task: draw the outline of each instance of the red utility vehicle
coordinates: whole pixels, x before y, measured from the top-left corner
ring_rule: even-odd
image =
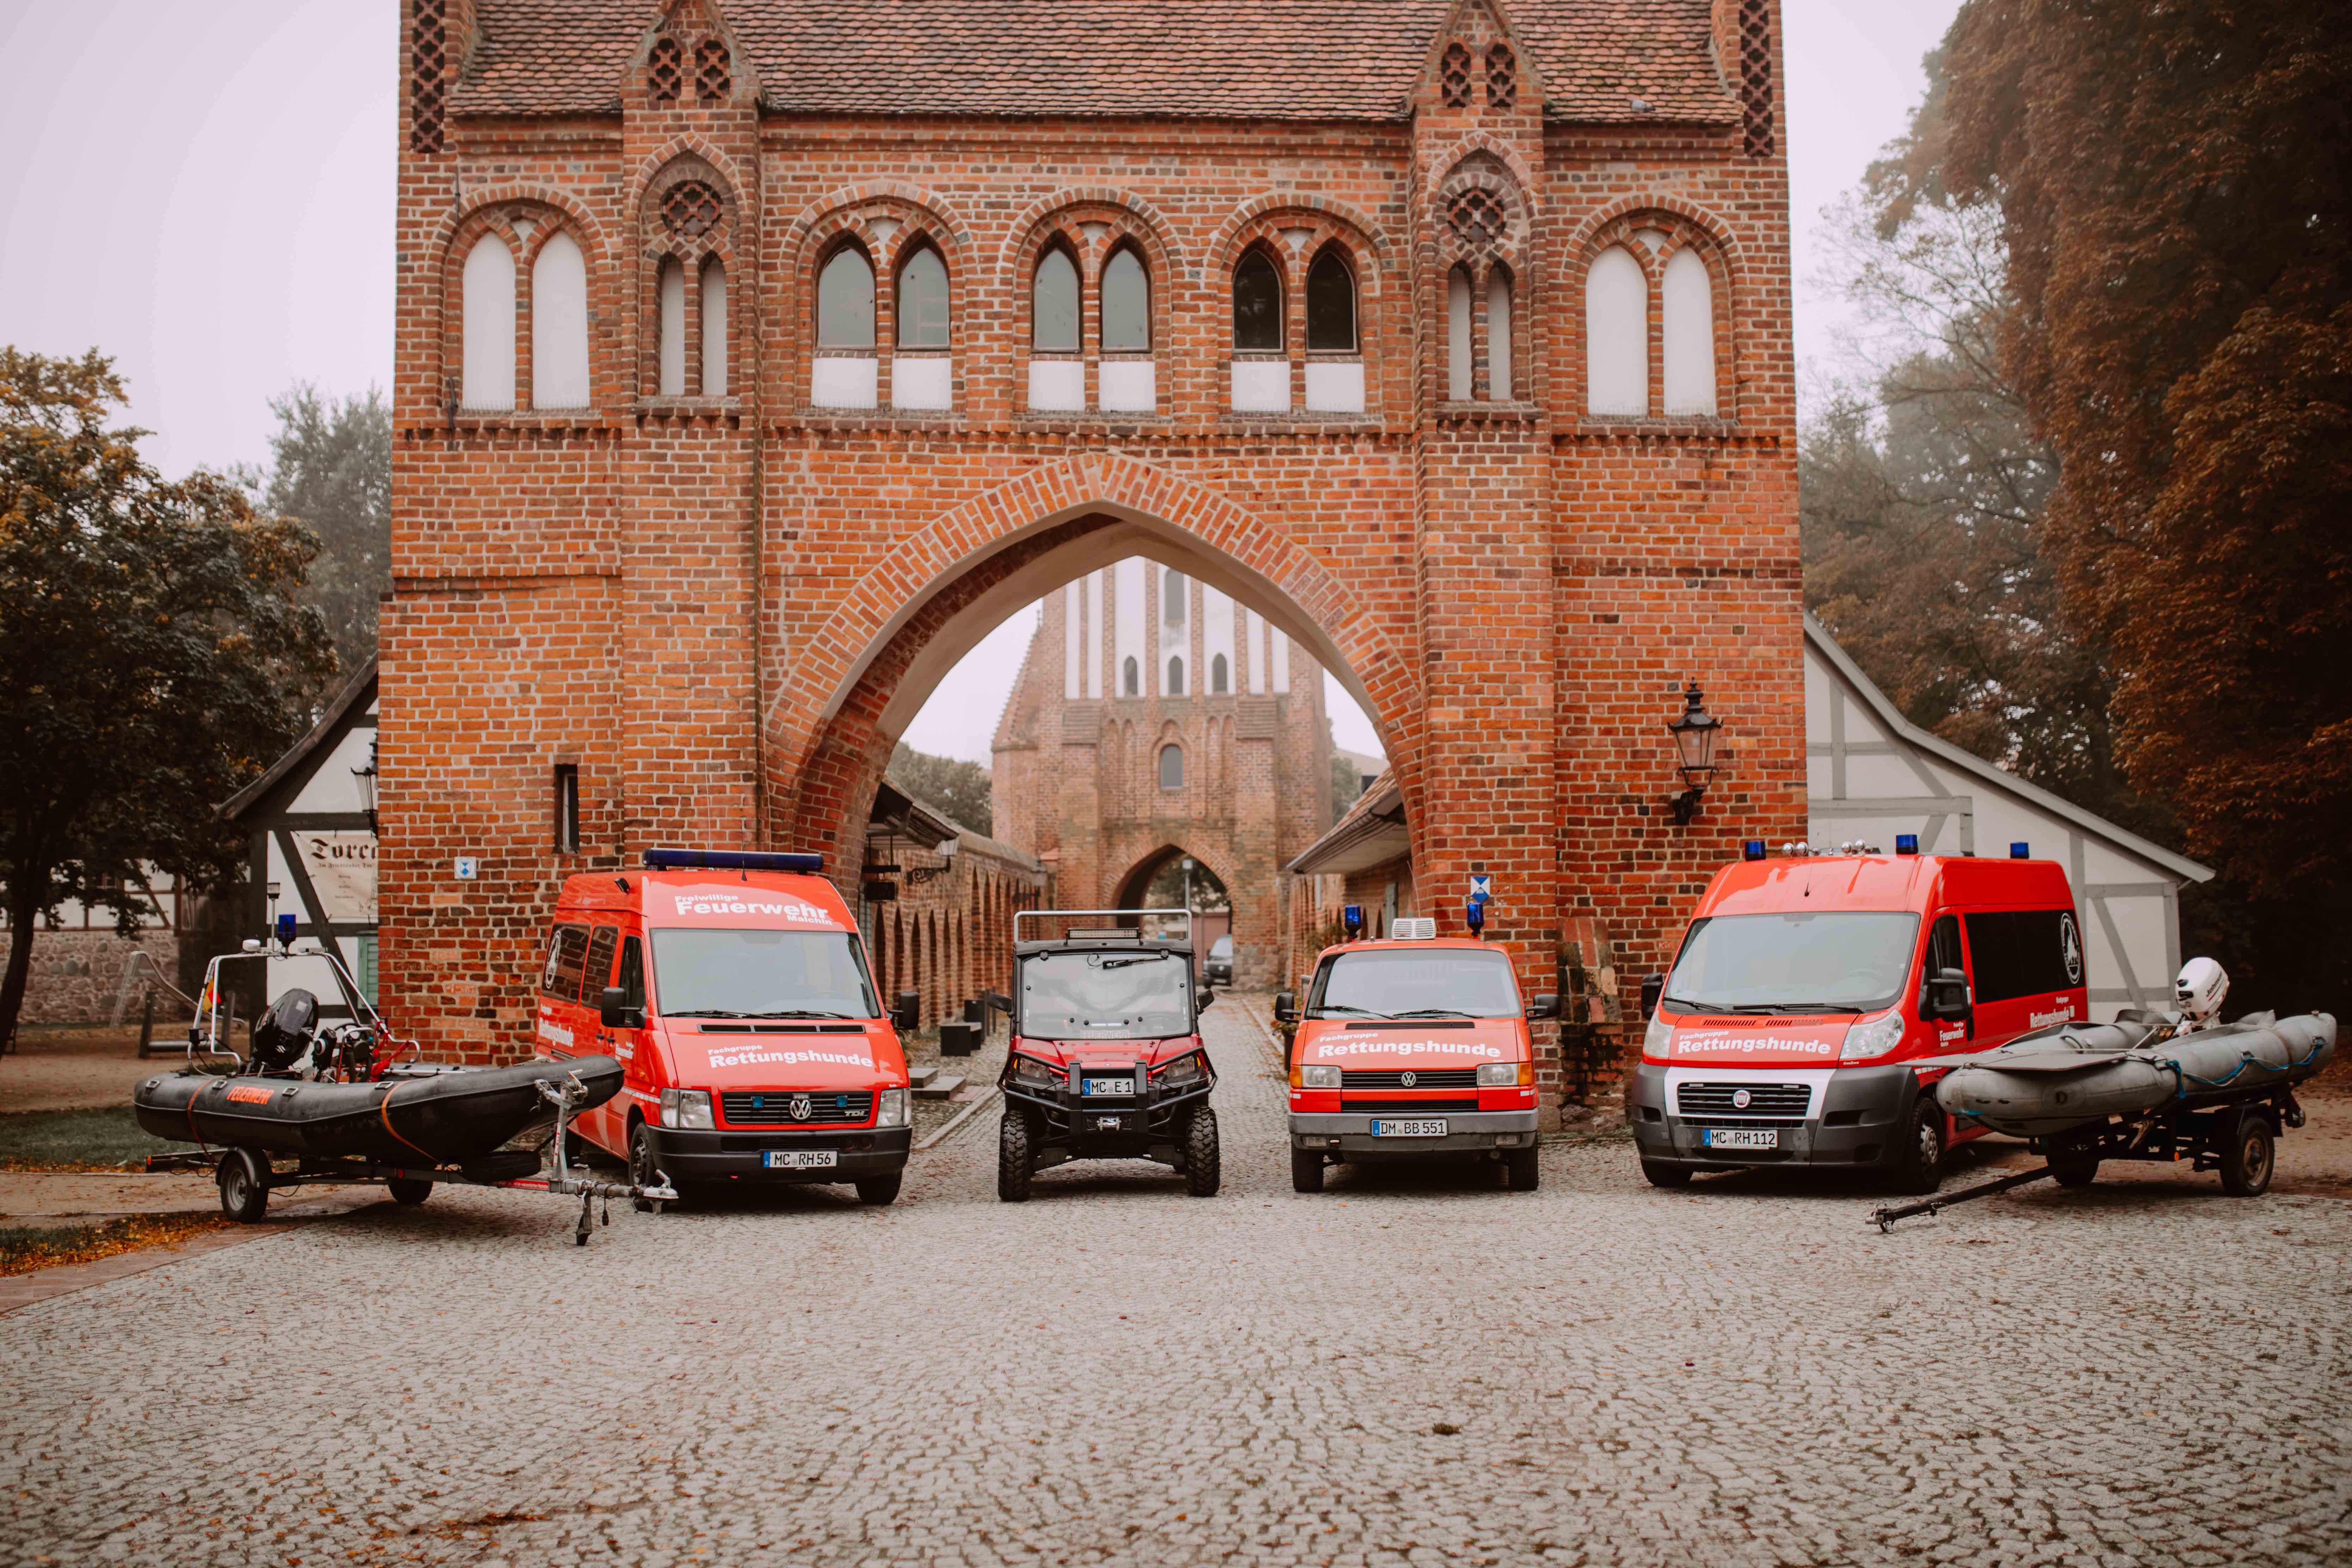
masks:
[[[2032,1028],[2088,1016],[2083,946],[2067,878],[2055,862],[2025,858],[2021,844],[2007,860],[1916,855],[1906,835],[1892,858],[1872,852],[1768,857],[1760,842],[1715,877],[1685,932],[1670,973],[1644,980],[1644,1008],[1651,1016],[1627,1110],[1645,1176],[1658,1186],[1683,1186],[1696,1172],[1772,1163],[1884,1169],[1908,1191],[1932,1192],[1956,1131],[1929,1089],[1945,1069],[1914,1067],[1916,1058],[1992,1047]]]
[[[1390,1161],[1501,1161],[1512,1190],[1533,1190],[1538,1182],[1536,1089],[1528,1020],[1557,1016],[1557,996],[1543,993],[1524,1009],[1508,955],[1475,940],[1435,938],[1433,918],[1395,920],[1390,939],[1345,942],[1320,953],[1302,1014],[1289,992],[1276,997],[1276,1017],[1297,1026],[1291,1051],[1289,1126],[1294,1191],[1319,1192],[1327,1163]]]
[[[912,1136],[908,1070],[893,1021],[882,1014],[855,921],[813,854],[648,849],[642,872],[572,876],[560,896],[537,993],[536,1054],[548,1058],[612,1055],[625,1065],[624,1091],[573,1122],[580,1138],[627,1162],[642,1184],[664,1171],[683,1194],[725,1183],[853,1183],[862,1202],[886,1205],[897,1197]]]

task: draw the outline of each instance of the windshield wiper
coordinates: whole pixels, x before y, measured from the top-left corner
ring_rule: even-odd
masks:
[[[669,1017],[698,1017],[740,1018],[757,1016],[729,1009],[707,1008],[709,1009],[670,1010],[662,1016]]]
[[[1850,1004],[1809,1003],[1779,1003],[1743,1005],[1727,1009],[1738,1014],[1783,1014],[1843,1013],[1860,1014],[1866,1010]]]
[[[1345,1005],[1326,1003],[1307,1016],[1319,1018],[1334,1013],[1344,1013],[1365,1018],[1381,1019],[1390,1016]]]
[[[1402,1011],[1391,1015],[1392,1018],[1401,1019],[1423,1017],[1453,1017],[1474,1018],[1475,1015],[1457,1009],[1443,1007],[1425,1007]]]
[[[1669,996],[1662,997],[1661,1005],[1681,1011],[1707,1014],[1725,1014],[1736,1010],[1725,1005]]]
[[[855,1020],[857,1016],[835,1011],[794,1008],[753,1013],[741,1016],[761,1018],[795,1018]]]
[[[1155,963],[1163,961],[1163,954],[1153,953],[1143,955],[1097,955],[1089,957],[1088,962],[1090,966],[1105,970],[1119,969],[1148,962]]]

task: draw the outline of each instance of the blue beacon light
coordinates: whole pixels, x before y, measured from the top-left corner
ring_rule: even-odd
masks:
[[[2010,846],[2010,858],[2013,859],[2024,859],[2030,858],[2030,845],[2023,841],[2013,841]]]
[[[1482,901],[1472,900],[1465,904],[1465,921],[1470,931],[1475,934],[1481,932],[1486,922],[1485,907]]]
[[[277,916],[276,928],[277,939],[281,945],[290,946],[296,939],[298,919],[293,912],[281,912]]]
[[[1750,839],[1743,841],[1743,859],[1748,861],[1759,861],[1767,858],[1767,847],[1765,840]]]
[[[1364,924],[1362,906],[1350,904],[1343,907],[1342,917],[1343,925],[1348,940],[1354,941],[1360,937]]]
[[[1900,834],[1895,837],[1895,853],[1899,856],[1916,856],[1919,852],[1918,836],[1915,834]]]

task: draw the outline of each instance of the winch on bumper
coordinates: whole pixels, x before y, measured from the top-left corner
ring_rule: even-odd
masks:
[[[1811,1088],[1801,1114],[1776,1114],[1759,1100],[1764,1090],[1795,1087],[1801,1075],[1796,1069],[1778,1077],[1771,1068],[1727,1068],[1712,1072],[1703,1064],[1672,1067],[1641,1062],[1627,1092],[1627,1114],[1639,1155],[1645,1162],[1705,1170],[1766,1164],[1889,1165],[1900,1161],[1916,1091],[1913,1070],[1907,1064],[1838,1068],[1816,1089]],[[1715,1084],[1750,1090],[1750,1107],[1700,1111],[1668,1101],[1668,1074],[1673,1073],[1679,1091]],[[1716,1148],[1701,1142],[1706,1131],[1766,1130],[1776,1133],[1772,1148]]]
[[[1323,1113],[1292,1112],[1289,1119],[1291,1146],[1296,1150],[1320,1152],[1346,1161],[1371,1157],[1457,1156],[1499,1149],[1531,1147],[1537,1142],[1537,1111],[1531,1109],[1502,1111],[1420,1111],[1406,1110],[1386,1114],[1360,1112]],[[1409,1137],[1376,1136],[1371,1130],[1374,1121],[1443,1119],[1448,1130],[1442,1135]]]
[[[911,1149],[912,1129],[845,1126],[807,1131],[717,1131],[686,1130],[652,1127],[660,1168],[675,1181],[702,1182],[739,1178],[784,1184],[846,1183],[894,1174],[904,1169]],[[835,1151],[835,1165],[798,1168],[768,1166],[764,1156],[768,1151]]]

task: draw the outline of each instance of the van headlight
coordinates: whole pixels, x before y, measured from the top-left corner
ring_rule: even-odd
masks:
[[[1302,1065],[1298,1069],[1298,1087],[1305,1089],[1335,1089],[1342,1087],[1341,1068],[1335,1065]]]
[[[877,1128],[896,1128],[909,1125],[910,1090],[906,1088],[892,1088],[880,1090],[877,1124]]]
[[[1885,1056],[1900,1046],[1907,1024],[1899,1007],[1874,1018],[1860,1020],[1849,1026],[1840,1054],[1841,1061],[1860,1061]]]
[[[1522,1064],[1502,1062],[1480,1064],[1476,1069],[1476,1084],[1480,1087],[1515,1086],[1522,1081]],[[1532,1064],[1524,1064],[1527,1068],[1526,1080],[1532,1081]]]
[[[661,1091],[660,1123],[667,1128],[688,1130],[712,1130],[715,1126],[709,1091],[675,1089],[666,1089]]]
[[[1641,1051],[1644,1058],[1654,1060],[1671,1060],[1671,1050],[1675,1029],[1674,1025],[1664,1017],[1654,1015],[1648,1024]]]

